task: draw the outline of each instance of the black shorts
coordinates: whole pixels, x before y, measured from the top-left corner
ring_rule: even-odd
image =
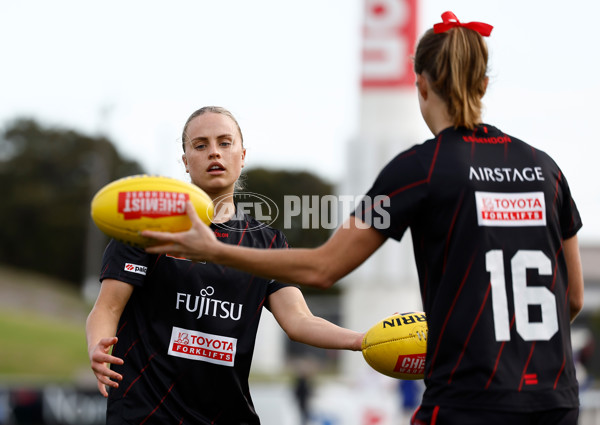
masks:
[[[452,408],[437,406],[433,407],[421,406],[415,412],[411,420],[411,425],[499,425],[577,425],[579,413],[579,408],[567,409],[568,408],[546,410],[537,412],[513,412],[467,409]]]

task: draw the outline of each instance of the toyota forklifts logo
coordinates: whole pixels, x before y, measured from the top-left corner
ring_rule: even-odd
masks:
[[[546,216],[545,197],[543,192],[509,193],[487,192],[475,192],[475,196],[479,226],[495,226],[512,227],[535,226],[546,226]]]

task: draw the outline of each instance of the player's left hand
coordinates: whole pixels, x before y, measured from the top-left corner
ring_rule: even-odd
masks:
[[[201,221],[192,204],[189,200],[186,204],[186,212],[193,225],[189,230],[175,233],[154,231],[146,230],[141,232],[142,236],[156,240],[158,244],[146,248],[146,252],[153,254],[168,254],[177,257],[182,257],[194,261],[204,261],[209,260],[207,257],[212,251],[215,245],[219,243],[210,227]]]
[[[118,339],[115,336],[110,338],[102,338],[98,343],[89,353],[91,367],[97,379],[97,385],[100,392],[104,397],[108,397],[106,386],[117,388],[119,387],[118,381],[122,381],[122,375],[110,369],[109,364],[121,365],[125,362],[122,359],[109,354],[113,345],[115,345]]]

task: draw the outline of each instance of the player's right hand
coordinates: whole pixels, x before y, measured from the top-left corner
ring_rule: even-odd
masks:
[[[156,240],[159,244],[146,247],[146,252],[153,254],[166,254],[178,257],[182,257],[196,262],[211,261],[208,257],[214,251],[214,244],[218,244],[214,231],[200,219],[191,201],[186,201],[186,213],[192,224],[192,226],[189,230],[180,232],[164,232],[148,230],[141,231],[141,236]]]

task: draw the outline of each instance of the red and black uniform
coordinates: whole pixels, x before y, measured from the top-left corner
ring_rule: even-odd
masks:
[[[481,125],[474,130],[447,128],[436,137],[399,154],[383,169],[365,198],[377,201],[357,209],[355,214],[378,229],[383,235],[399,240],[408,228],[411,232],[423,304],[429,327],[425,375],[426,390],[422,402],[422,406],[531,412],[559,408],[574,408],[578,406],[578,389],[570,342],[569,288],[562,241],[574,236],[582,225],[581,220],[564,175],[554,161],[545,153],[489,125]]]
[[[134,285],[135,289],[121,316],[117,331],[118,341],[112,354],[124,360],[124,365],[111,367],[124,377],[118,389],[110,389],[107,413],[107,424],[232,424],[260,424],[247,386],[257,330],[263,306],[267,307],[268,296],[286,285],[264,279],[230,268],[210,263],[197,263],[164,255],[150,255],[138,249],[111,240],[105,251],[101,279],[111,278]],[[248,215],[213,228],[218,238],[227,243],[266,249],[287,247],[286,239],[281,232],[265,226]]]

